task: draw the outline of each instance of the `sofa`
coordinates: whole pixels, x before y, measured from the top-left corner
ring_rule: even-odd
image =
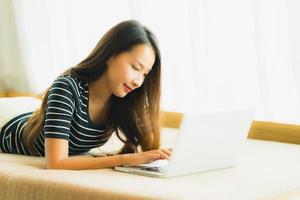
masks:
[[[141,199],[180,199],[245,200],[293,200],[300,199],[300,164],[299,125],[294,125],[269,122],[253,121],[246,144],[243,149],[239,163],[236,167],[174,178],[163,179],[147,177],[119,172],[109,169],[85,170],[53,170],[45,169],[45,158],[37,157],[0,153],[0,200],[19,200],[23,199],[38,200],[83,200],[130,199],[134,200]],[[178,133],[178,125],[182,117],[181,113],[164,112],[163,116],[162,141],[162,147],[173,147]],[[103,156],[120,148],[121,143],[114,134],[111,139],[102,147],[93,149],[84,156]]]

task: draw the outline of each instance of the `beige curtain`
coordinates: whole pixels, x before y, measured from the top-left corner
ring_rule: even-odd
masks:
[[[22,56],[18,39],[17,30],[14,14],[13,4],[11,0],[1,0],[0,3],[0,93],[5,93],[9,91],[22,92],[29,92],[29,86],[27,77],[22,60]]]

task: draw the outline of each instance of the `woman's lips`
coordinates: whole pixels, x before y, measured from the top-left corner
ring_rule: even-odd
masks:
[[[134,90],[125,84],[124,85],[125,89],[127,93],[132,92],[130,91]]]

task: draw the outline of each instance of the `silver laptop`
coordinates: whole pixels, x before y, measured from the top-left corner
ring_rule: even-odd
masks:
[[[115,170],[123,172],[161,178],[172,177],[193,174],[208,171],[233,167],[237,165],[241,151],[246,141],[251,124],[254,112],[254,109],[238,109],[233,110],[221,111],[202,114],[185,114],[181,123],[178,136],[170,158],[170,160],[157,160],[149,164],[134,166],[126,166],[126,165],[114,167]]]

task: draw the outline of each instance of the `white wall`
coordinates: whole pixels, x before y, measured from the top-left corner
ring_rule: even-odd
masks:
[[[293,68],[295,75],[297,84],[297,88],[299,92],[300,90],[300,53],[299,55],[300,49],[300,1],[298,0],[289,0],[287,1],[288,11],[288,16],[290,40],[291,47],[292,49],[291,53]]]
[[[30,78],[31,88],[32,92],[41,92],[45,90],[58,75],[68,68],[75,65],[86,57],[96,44],[105,31],[113,25],[123,19],[130,18],[127,1],[105,1],[89,0],[85,1],[75,0],[70,3],[70,1],[52,0],[36,1],[38,0],[14,0],[17,22],[24,60],[27,69],[31,74]]]
[[[21,44],[21,50],[26,68],[30,76],[30,83],[32,92],[41,92],[46,89],[57,76],[64,70],[75,65],[87,56],[104,33],[112,26],[120,21],[131,18],[137,19],[150,28],[157,35],[161,48],[163,69],[162,108],[166,110],[199,112],[230,107],[253,106],[257,108],[256,119],[296,123],[300,123],[300,100],[299,95],[300,59],[297,53],[300,49],[300,41],[299,36],[300,30],[298,8],[300,8],[298,0],[188,0],[165,1],[151,0],[118,0],[106,1],[88,0],[84,1],[76,0],[71,1],[63,0],[13,0],[17,22],[17,27]]]
[[[0,3],[0,92],[7,91],[12,91],[16,90],[16,88],[20,91],[28,91],[28,80],[26,74],[26,70],[24,69],[23,62],[19,46],[20,42],[19,40],[15,22],[16,22],[13,4],[11,1],[6,0],[2,0]]]

